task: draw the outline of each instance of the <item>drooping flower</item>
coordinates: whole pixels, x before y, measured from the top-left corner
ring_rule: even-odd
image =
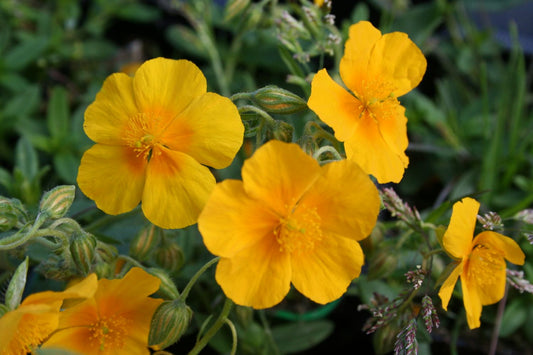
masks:
[[[77,284],[61,292],[46,291],[32,294],[25,298],[21,304],[15,309],[4,314],[0,319],[0,354],[13,355],[24,355],[34,349],[54,331],[58,327],[60,310],[63,300],[68,299],[74,299],[91,297],[96,290],[97,281],[94,273]]]
[[[479,204],[475,199],[465,198],[454,204],[450,223],[443,237],[443,246],[447,253],[456,260],[457,265],[444,282],[439,292],[443,308],[446,310],[457,280],[460,278],[464,305],[466,311],[468,324],[470,329],[479,328],[482,306],[496,303],[502,299],[505,291],[506,273],[506,260],[514,264],[522,265],[526,256],[514,240],[495,232],[489,231],[481,232],[473,238]]]
[[[96,354],[149,354],[148,345],[148,337],[152,315],[156,309],[163,300],[147,297],[159,289],[160,279],[149,274],[140,268],[133,268],[121,279],[104,279],[98,280],[98,287],[94,296],[61,312],[58,329],[44,344],[42,348],[59,348],[69,350],[87,355]]]
[[[420,50],[408,37],[405,33],[395,32],[384,35],[369,22],[362,21],[350,27],[348,40],[345,45],[345,52],[340,64],[340,76],[351,93],[344,89],[330,77],[324,68],[313,77],[311,94],[307,104],[323,121],[334,129],[336,139],[344,141],[347,158],[356,161],[366,173],[374,175],[379,183],[399,182],[409,161],[405,153],[408,144],[405,111],[397,99],[418,85],[426,71],[426,59]]]
[[[210,252],[221,257],[216,270],[216,280],[228,297],[238,304],[260,309],[273,306],[280,302],[289,291],[291,283],[305,296],[318,303],[324,304],[339,298],[346,290],[351,281],[359,275],[364,261],[364,256],[358,241],[367,237],[375,225],[380,205],[377,189],[366,174],[353,161],[345,160],[333,162],[321,167],[314,159],[304,153],[297,144],[269,141],[257,150],[252,157],[245,162],[242,169],[242,180],[225,180],[217,185],[199,218],[198,225],[205,244]]]
[[[84,153],[82,158],[77,180],[81,190],[105,212],[113,215],[130,211],[142,201],[142,209],[146,217],[153,223],[164,228],[180,228],[196,223],[198,215],[215,185],[215,179],[207,166],[219,169],[229,165],[242,144],[244,128],[236,107],[229,99],[206,91],[206,80],[199,68],[190,61],[156,58],[146,62],[137,69],[133,78],[123,73],[115,73],[106,79],[94,102],[86,109],[84,127],[86,133],[96,144]]]

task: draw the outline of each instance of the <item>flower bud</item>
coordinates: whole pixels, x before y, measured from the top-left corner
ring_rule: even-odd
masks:
[[[174,241],[167,238],[154,252],[154,256],[155,260],[158,265],[171,273],[178,271],[183,265],[185,260],[184,254],[182,250],[178,244]]]
[[[95,259],[97,242],[95,237],[88,233],[79,233],[74,235],[71,239],[70,246],[70,252],[76,268],[85,276],[90,273]]]
[[[156,292],[165,298],[176,299],[180,296],[180,294],[174,282],[168,274],[168,273],[161,269],[157,268],[150,268],[146,270],[152,275],[158,277],[161,281],[159,290]]]
[[[289,124],[283,121],[276,120],[272,127],[269,127],[267,134],[267,138],[279,140],[285,142],[291,142],[294,128]]]
[[[11,229],[17,224],[18,218],[16,211],[10,199],[4,197],[0,197],[0,233]]]
[[[162,231],[154,225],[150,225],[141,229],[141,230],[135,237],[131,243],[130,248],[130,254],[135,258],[142,261],[146,260],[151,251],[160,243],[161,239],[161,235]]]
[[[270,113],[285,114],[292,114],[303,110],[307,108],[306,102],[299,96],[289,91],[273,85],[268,85],[253,92],[251,96],[252,101],[258,106]]]
[[[192,318],[193,312],[181,299],[171,301],[165,301],[157,308],[152,318],[149,336],[149,346],[156,351],[163,349],[177,342],[187,329]]]
[[[75,193],[75,186],[71,185],[61,185],[63,186],[58,186],[44,194],[40,202],[39,208],[40,212],[46,214],[49,218],[56,219],[63,217],[68,211],[74,199]]]

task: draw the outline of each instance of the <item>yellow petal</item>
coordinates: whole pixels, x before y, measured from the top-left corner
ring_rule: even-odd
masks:
[[[363,74],[368,72],[368,68],[372,51],[378,40],[382,37],[381,32],[377,29],[368,21],[361,21],[349,27],[349,38],[345,44],[344,55],[341,60],[340,65],[340,74],[343,81],[350,90],[360,94]]]
[[[393,152],[404,162],[404,166],[407,167],[408,159],[405,154],[405,151],[408,145],[407,128],[407,119],[405,115],[405,108],[399,104],[397,100],[390,98],[380,103],[372,105],[370,109],[373,115],[373,118],[377,121],[380,133],[390,149]]]
[[[171,120],[184,110],[194,99],[204,94],[207,89],[206,79],[198,67],[192,62],[185,60],[175,60],[163,58],[157,58],[146,61],[136,72],[133,81],[133,85],[136,102],[141,112],[166,120]]]
[[[291,266],[289,254],[280,252],[278,242],[273,238],[263,238],[262,240],[231,258],[222,258],[217,265],[216,274],[216,280],[228,298],[240,305],[261,309],[271,307],[281,302],[290,289],[291,273]]]
[[[352,137],[345,142],[345,147],[347,158],[354,161],[368,174],[372,174],[381,183],[393,182],[398,183],[403,177],[404,171],[408,164],[408,159],[403,152],[399,154],[396,149],[393,150],[385,140],[381,132],[377,121],[366,113],[360,120]]]
[[[215,255],[227,258],[231,257],[243,250],[249,248],[260,240],[266,237],[274,238],[273,231],[279,223],[279,219],[259,201],[250,199],[245,192],[241,181],[233,180],[226,180],[216,185],[216,186],[198,219],[198,228],[209,251]]]
[[[462,289],[464,306],[466,311],[468,325],[470,329],[478,328],[480,325],[480,319],[482,311],[482,305],[478,295],[477,288],[473,287],[466,279],[462,278],[461,281],[461,285]]]
[[[59,292],[47,291],[32,294],[25,298],[21,305],[44,304],[49,304],[53,302],[76,298],[85,298],[92,297],[96,291],[97,287],[97,279],[96,274],[91,274],[78,283],[68,288],[64,291]]]
[[[353,279],[359,276],[361,268],[364,263],[364,255],[359,245],[356,241],[330,234],[325,234],[321,242],[316,244],[312,251],[296,252],[291,254],[292,274],[292,282],[297,290],[307,297],[315,302],[322,304],[331,302],[342,296]]]
[[[131,117],[138,113],[133,93],[132,79],[128,75],[121,73],[116,73],[111,75],[105,80],[101,89],[97,95],[94,102],[87,107],[84,118],[84,129],[89,138],[98,143],[115,145],[119,145],[123,144],[123,133],[128,122]]]
[[[410,40],[407,34],[399,32],[393,32],[382,36],[376,43],[372,51],[369,63],[368,71],[372,73],[378,73],[385,77],[388,82],[394,83],[395,88],[393,92],[394,96],[398,97],[403,95],[411,90],[419,84],[425,72],[427,64],[425,57],[418,47]]]
[[[232,161],[242,144],[244,129],[240,116],[236,107],[229,99],[214,93],[206,93],[195,100],[177,117],[173,121],[164,133],[161,139],[168,148],[186,153],[194,158],[202,164],[219,169],[227,167]]]
[[[472,244],[487,244],[501,251],[503,257],[513,264],[519,265],[523,265],[525,261],[525,255],[518,244],[512,239],[498,233],[489,231],[485,231],[477,235],[474,240]]]
[[[92,337],[92,333],[88,327],[80,326],[82,327],[74,327],[66,329],[53,333],[51,337],[42,345],[42,348],[47,349],[55,349],[53,348],[66,349],[80,354],[93,355],[100,354],[98,341],[89,341]]]
[[[137,157],[134,151],[125,147],[96,144],[84,153],[79,167],[77,181],[80,188],[85,195],[95,201],[97,206],[102,210],[108,214],[114,215],[130,211],[140,202],[145,179],[145,175],[146,161],[141,157]]]
[[[456,266],[444,282],[441,287],[438,294],[441,300],[442,306],[444,310],[446,310],[450,299],[456,284],[457,280],[463,269],[463,261]]]
[[[251,158],[245,161],[242,170],[244,189],[249,197],[262,201],[280,215],[285,216],[320,175],[320,167],[314,159],[303,152],[299,146],[293,143],[286,143],[273,140],[268,142],[258,149]]]
[[[475,200],[471,198],[463,198],[462,200],[454,203],[450,223],[443,237],[443,245],[446,251],[453,257],[457,259],[465,258],[470,253],[472,246],[472,241],[475,228],[476,218],[480,204]]]
[[[331,233],[356,240],[360,240],[366,238],[375,226],[380,207],[380,199],[377,189],[368,176],[355,162],[348,160],[342,160],[327,164],[321,168],[322,174],[302,198],[301,203],[307,207],[315,207],[321,219],[321,229],[327,233]]]
[[[199,215],[215,185],[215,178],[207,167],[203,166],[191,157],[183,153],[167,149],[163,147],[154,147],[151,159],[147,169],[146,182],[142,199],[142,208],[145,215],[151,222],[163,228],[171,229],[180,228],[196,223]]]
[[[326,69],[321,69],[313,78],[311,86],[311,94],[308,103],[309,108],[315,112],[321,120],[334,129],[336,139],[344,141],[353,135],[358,118],[358,114],[361,110],[361,102],[338,84],[328,75]]]

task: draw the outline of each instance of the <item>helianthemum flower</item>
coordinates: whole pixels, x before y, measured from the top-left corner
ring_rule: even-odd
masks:
[[[426,71],[426,59],[420,50],[408,37],[405,33],[395,32],[384,35],[369,22],[362,21],[350,27],[348,40],[345,45],[345,52],[340,64],[340,76],[351,93],[339,85],[330,77],[325,69],[320,70],[313,78],[311,95],[307,104],[323,121],[334,129],[336,138],[344,142],[347,158],[354,160],[369,174],[373,174],[380,183],[399,182],[402,178],[409,161],[405,153],[408,143],[405,110],[398,101],[398,97],[404,95],[418,85]]]
[[[95,274],[91,274],[84,280],[62,292],[56,292],[48,291],[32,294],[25,298],[21,304],[14,310],[8,312],[0,318],[0,354],[13,355],[24,355],[34,349],[54,331],[58,327],[60,310],[62,304],[64,299],[91,297],[96,290],[97,281]]]
[[[123,354],[133,355],[140,354],[149,354],[148,345],[148,337],[152,315],[156,309],[163,300],[147,297],[159,289],[160,280],[139,268],[132,268],[123,278],[114,280],[102,279],[98,281],[98,287],[94,296],[61,312],[58,329],[42,347],[47,348],[60,348],[70,350],[84,355]]]
[[[196,223],[198,215],[215,185],[215,179],[207,166],[219,169],[229,165],[242,144],[244,128],[236,107],[229,99],[206,91],[206,80],[199,68],[189,61],[158,58],[148,61],[139,67],[133,78],[123,73],[115,73],[106,79],[94,102],[86,109],[84,126],[85,132],[96,144],[83,154],[77,180],[81,190],[105,212],[112,215],[130,211],[142,201],[142,209],[146,217],[153,223],[164,228],[179,228]]]
[[[217,185],[199,218],[198,225],[206,246],[212,253],[221,257],[216,270],[216,279],[227,296],[238,304],[258,308],[266,308],[278,304],[289,291],[291,283],[303,294],[314,301],[323,304],[339,298],[346,290],[351,281],[359,275],[364,261],[364,256],[358,241],[368,236],[375,225],[380,205],[377,189],[366,174],[353,162],[348,160],[336,161],[321,167],[314,159],[304,153],[297,144],[270,141],[257,150],[253,156],[244,163],[242,171],[242,181],[226,180]]]
[[[482,310],[482,306],[496,303],[504,297],[506,278],[506,260],[519,265],[524,263],[525,255],[514,240],[495,232],[489,231],[481,232],[473,238],[479,204],[475,199],[465,198],[454,204],[450,223],[443,237],[443,245],[448,254],[456,260],[456,266],[441,287],[439,294],[445,311],[458,278],[460,277],[464,306],[466,311],[468,324],[471,329],[479,327]]]

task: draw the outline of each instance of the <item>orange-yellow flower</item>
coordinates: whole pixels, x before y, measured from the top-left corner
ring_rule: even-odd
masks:
[[[288,292],[292,283],[297,290],[315,302],[323,304],[339,298],[346,290],[351,281],[359,275],[364,261],[364,256],[358,241],[367,237],[375,225],[380,205],[377,189],[366,174],[353,161],[345,160],[333,162],[321,167],[314,159],[304,153],[297,144],[270,141],[258,149],[253,156],[244,163],[242,170],[242,180],[225,180],[217,185],[199,218],[198,225],[206,246],[213,254],[221,257],[216,270],[216,280],[228,297],[238,304],[260,309],[273,306],[280,302]]]
[[[426,70],[426,59],[420,50],[408,37],[405,33],[395,32],[384,35],[369,22],[362,21],[350,27],[348,40],[345,45],[345,52],[340,64],[340,76],[351,93],[339,85],[330,77],[325,69],[320,70],[313,78],[311,95],[307,104],[323,121],[334,129],[336,139],[345,142],[346,156],[358,163],[364,171],[375,176],[379,183],[399,182],[402,178],[409,161],[405,153],[408,143],[405,110],[400,104],[397,98],[407,93],[419,84]]]
[[[43,346],[45,348],[59,348],[73,351],[82,354],[127,354],[131,355],[142,354],[149,354],[148,345],[148,337],[152,315],[156,309],[163,300],[147,297],[159,289],[160,279],[151,275],[140,268],[133,268],[121,279],[110,280],[106,279],[98,280],[98,287],[94,296],[61,312],[57,331],[53,333]]]
[[[96,290],[97,281],[94,273],[79,283],[62,292],[45,291],[29,295],[16,309],[8,312],[0,318],[0,354],[4,355],[24,355],[37,347],[44,340],[57,328],[59,321],[60,308],[64,299],[91,297]]]
[[[112,215],[130,211],[142,201],[142,209],[146,217],[153,223],[164,228],[180,228],[196,223],[197,218],[215,184],[215,179],[207,166],[219,169],[229,165],[242,144],[244,128],[236,106],[227,98],[206,91],[206,80],[199,68],[190,61],[158,58],[146,62],[137,69],[133,78],[123,73],[115,73],[106,79],[94,102],[86,109],[84,127],[86,133],[96,144],[83,154],[77,180],[81,190],[105,212]]]
[[[479,204],[475,199],[465,198],[454,204],[450,223],[443,237],[443,245],[448,254],[455,259],[457,265],[442,285],[439,294],[445,311],[458,278],[460,277],[464,306],[466,311],[468,324],[470,329],[479,328],[482,306],[496,303],[504,297],[506,278],[506,259],[512,263],[522,265],[526,256],[514,240],[495,232],[489,231],[481,232],[473,238],[477,213],[479,209]]]

